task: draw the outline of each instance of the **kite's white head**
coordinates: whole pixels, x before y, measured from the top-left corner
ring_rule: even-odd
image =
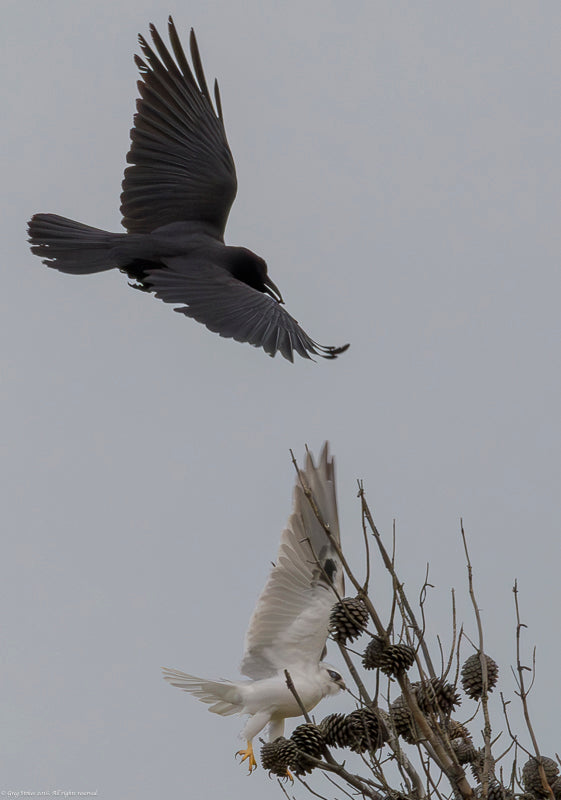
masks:
[[[341,690],[345,690],[346,686],[341,674],[332,666],[325,662],[321,662],[319,667],[324,687],[324,696],[335,695]]]

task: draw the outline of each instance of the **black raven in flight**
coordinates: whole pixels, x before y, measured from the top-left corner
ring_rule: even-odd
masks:
[[[218,85],[214,85],[215,108],[206,82],[194,32],[190,36],[191,68],[187,60],[171,16],[167,25],[174,59],[152,24],[150,28],[153,47],[140,35],[139,42],[145,59],[134,56],[141,75],[137,105],[121,196],[122,223],[128,233],[110,233],[54,214],[35,214],[29,224],[30,248],[51,267],[70,274],[89,274],[117,267],[136,283],[130,285],[153,293],[165,302],[182,306],[174,309],[204,324],[212,331],[261,348],[272,357],[277,351],[292,362],[294,351],[306,358],[316,355],[333,359],[349,347],[327,347],[314,342],[282,306],[283,297],[267,273],[266,261],[244,247],[225,246],[223,237],[228,215],[237,191],[235,165],[226,139]]]

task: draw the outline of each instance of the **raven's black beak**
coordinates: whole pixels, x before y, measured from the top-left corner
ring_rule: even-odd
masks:
[[[265,286],[265,290],[264,291],[274,298],[279,304],[285,304],[281,294],[279,290],[271,279],[266,274],[263,281]]]

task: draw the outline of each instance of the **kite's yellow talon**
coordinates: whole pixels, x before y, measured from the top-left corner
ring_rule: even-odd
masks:
[[[241,755],[241,764],[248,758],[249,774],[257,768],[257,763],[254,755],[252,743],[253,742],[249,741],[248,742],[246,750],[241,750],[236,753],[236,756]]]
[[[286,770],[286,776],[293,784],[294,782],[294,778],[292,774],[288,768]]]

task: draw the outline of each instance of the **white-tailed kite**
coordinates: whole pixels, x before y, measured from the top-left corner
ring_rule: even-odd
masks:
[[[277,559],[251,618],[245,641],[245,650],[240,670],[250,681],[205,680],[173,669],[164,669],[164,677],[170,684],[188,692],[210,706],[210,711],[221,715],[248,714],[249,718],[242,732],[248,747],[237,754],[248,760],[250,773],[257,766],[252,745],[253,738],[269,723],[269,741],[283,735],[285,718],[299,716],[302,712],[287,684],[284,671],[288,670],[297,693],[307,711],[312,710],[323,697],[335,694],[345,687],[342,677],[335,669],[321,660],[325,653],[330,612],[334,604],[344,593],[343,569],[336,548],[331,542],[304,492],[303,486],[310,489],[321,520],[327,525],[334,542],[340,543],[333,460],[325,443],[317,468],[307,452],[305,469],[300,472],[294,490],[293,509],[281,538]]]

